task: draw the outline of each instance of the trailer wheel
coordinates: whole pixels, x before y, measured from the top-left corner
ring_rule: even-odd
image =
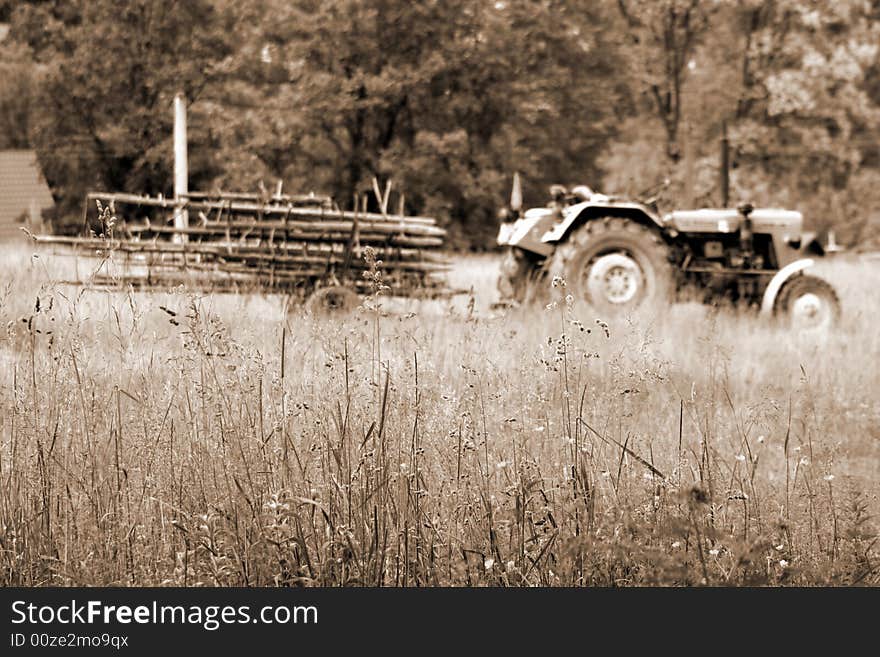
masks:
[[[347,314],[355,310],[361,303],[360,297],[352,290],[338,284],[318,289],[309,296],[305,304],[305,308],[308,313],[315,316],[335,316]]]
[[[813,331],[831,328],[840,320],[841,308],[839,299],[833,287],[823,279],[811,275],[801,274],[787,281],[777,297],[775,308],[776,314],[784,318],[791,329],[802,331]]]
[[[630,311],[642,305],[658,306],[670,300],[674,286],[675,274],[668,257],[668,248],[658,233],[643,225],[618,217],[605,217],[591,220],[574,231],[566,242],[558,246],[552,257],[550,273],[564,277],[568,288],[575,297],[585,301],[598,310],[613,314]]]

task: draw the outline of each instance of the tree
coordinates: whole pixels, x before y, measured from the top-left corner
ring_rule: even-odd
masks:
[[[678,162],[682,154],[679,139],[679,132],[683,111],[683,88],[688,69],[693,66],[693,58],[702,38],[709,29],[711,17],[719,3],[705,0],[617,0],[617,6],[625,24],[625,31],[628,35],[628,51],[633,71],[637,71],[638,91],[649,96],[653,112],[660,120],[665,132],[667,157],[673,162]]]
[[[226,167],[224,181],[237,177],[242,153],[254,154],[252,170],[261,176],[294,179],[297,185],[327,190],[346,206],[353,194],[369,188],[373,177],[393,178],[405,194],[410,211],[435,214],[448,223],[459,243],[490,244],[495,227],[494,210],[504,199],[513,171],[521,171],[535,200],[551,182],[595,179],[600,175],[594,160],[612,132],[621,89],[611,81],[616,62],[613,40],[606,39],[593,3],[438,1],[409,4],[384,0],[338,0],[262,3],[245,8],[252,18],[240,36],[236,84],[225,88],[216,106],[233,107],[223,138]]]
[[[865,83],[870,69],[880,61],[880,26],[867,10],[870,5],[857,1],[815,3],[808,8],[799,3],[779,0],[754,4],[744,61],[746,89],[738,116],[744,123],[740,139],[760,143],[757,149],[742,148],[745,156],[756,154],[772,166],[785,165],[786,159],[797,159],[807,167],[797,167],[801,174],[812,173],[802,181],[804,187],[826,186],[841,187],[861,161],[880,124],[880,107],[871,96]]]
[[[142,193],[169,193],[173,166],[171,135],[173,95],[180,90],[192,101],[215,79],[217,66],[227,52],[223,16],[204,0],[180,3],[169,0],[143,0],[121,3],[110,0],[51,1],[23,3],[11,13],[12,37],[31,48],[35,59],[46,70],[40,86],[39,112],[35,115],[31,137],[47,179],[59,198],[61,214],[70,214],[80,206],[84,193],[91,187]],[[194,183],[209,180],[216,174],[210,153],[210,129],[194,129],[189,136],[196,157],[190,159],[190,175]]]
[[[705,16],[698,35],[689,41],[668,31],[671,21],[645,21],[644,5],[625,0],[618,4],[643,47],[652,48],[668,93],[660,93],[660,99],[670,98],[670,104],[657,102],[649,64],[637,65],[629,83],[634,90],[650,90],[654,104],[643,103],[621,128],[621,137],[601,158],[610,186],[633,188],[666,174],[675,182],[671,202],[677,204],[690,195],[697,204],[713,205],[721,201],[718,183],[719,141],[723,124],[728,124],[732,152],[732,200],[800,208],[816,229],[834,225],[846,240],[865,235],[869,218],[880,210],[866,192],[880,167],[880,151],[876,137],[880,124],[880,5],[856,0],[804,3],[793,0],[726,0],[686,4]],[[668,146],[673,133],[684,145],[682,163],[674,167]],[[668,119],[653,123],[659,108],[662,119],[672,107],[671,120],[679,119],[681,128],[671,130]],[[693,67],[680,68],[687,41]],[[658,3],[650,10],[656,13],[684,3]],[[663,163],[663,141],[667,163]]]
[[[36,113],[37,80],[40,74],[39,68],[31,59],[29,50],[24,46],[10,41],[6,43],[0,43],[0,149],[22,149],[31,147],[32,124]]]
[[[171,97],[182,89],[190,100],[190,175],[192,187],[252,188],[282,179],[290,189],[331,193],[344,208],[371,187],[373,178],[394,180],[395,189],[405,192],[408,211],[435,214],[450,227],[452,240],[459,245],[490,245],[496,228],[495,210],[505,199],[514,170],[523,174],[528,202],[540,202],[551,182],[594,182],[602,174],[595,161],[632,103],[626,86],[615,73],[621,67],[615,37],[605,29],[606,18],[593,2],[449,0],[407,3],[396,0],[199,1],[141,0],[137,2],[30,0],[12,10],[13,35],[43,70],[37,111],[28,113],[28,132],[65,214],[77,210],[85,190],[95,187],[151,194],[171,192]]]

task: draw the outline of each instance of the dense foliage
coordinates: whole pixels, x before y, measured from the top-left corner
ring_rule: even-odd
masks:
[[[413,3],[385,0],[198,0],[182,3],[165,0],[0,0],[0,21],[10,24],[9,34],[0,44],[0,148],[34,147],[64,216],[78,213],[85,190],[96,187],[154,194],[171,192],[171,97],[182,90],[190,103],[190,175],[192,188],[271,188],[281,179],[287,190],[329,192],[346,208],[378,178],[404,193],[408,211],[435,215],[448,224],[457,245],[481,248],[491,243],[495,208],[505,199],[513,171],[523,174],[527,204],[542,201],[550,183],[585,183],[609,192],[634,194],[667,176],[673,181],[666,204],[719,204],[719,139],[726,124],[732,147],[731,199],[800,207],[817,227],[833,225],[845,242],[865,242],[880,231],[880,2],[876,0],[591,0],[429,0]]]

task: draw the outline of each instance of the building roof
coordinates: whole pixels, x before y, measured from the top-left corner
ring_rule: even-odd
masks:
[[[7,236],[17,231],[22,224],[18,222],[23,213],[28,213],[33,203],[40,211],[51,207],[55,204],[50,190],[43,176],[34,150],[0,150],[0,236]]]

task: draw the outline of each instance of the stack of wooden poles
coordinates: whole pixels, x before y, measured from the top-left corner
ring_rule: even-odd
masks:
[[[195,282],[212,288],[245,287],[299,288],[305,291],[328,284],[341,284],[360,291],[369,289],[367,247],[371,249],[391,293],[406,296],[439,293],[445,285],[441,274],[450,267],[441,250],[446,232],[432,218],[367,212],[341,211],[326,196],[234,193],[191,193],[179,199],[112,193],[92,192],[87,197],[82,237],[35,236],[35,240],[54,249],[102,258],[112,264],[92,274],[93,284],[132,284],[144,286]],[[174,218],[184,211],[189,215],[185,226]],[[98,208],[111,208],[102,214]]]

